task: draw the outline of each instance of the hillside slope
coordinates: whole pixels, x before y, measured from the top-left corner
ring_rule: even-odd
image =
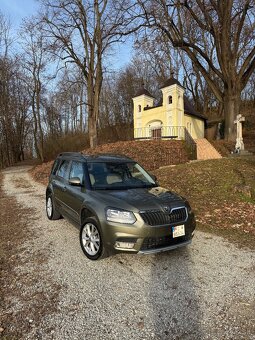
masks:
[[[131,141],[111,143],[107,144],[101,145],[94,149],[87,149],[83,150],[84,154],[111,153],[124,155],[129,157],[135,160],[145,167],[148,170],[153,170],[158,168],[161,166],[178,164],[188,162],[188,155],[185,149],[185,145],[183,141],[177,140],[147,140],[145,141]]]
[[[156,170],[155,173],[159,181],[160,185],[176,192],[187,198],[195,211],[196,216],[199,228],[209,230],[217,231],[221,234],[233,238],[237,238],[245,239],[246,243],[255,245],[255,232],[255,157],[248,158],[224,158],[216,160],[211,160],[180,165]]]
[[[159,168],[161,166],[179,164],[188,162],[188,155],[185,149],[183,141],[173,140],[169,141],[163,140],[152,140],[148,141],[129,141],[112,143],[101,145],[94,149],[86,149],[82,151],[85,154],[110,153],[115,154],[119,154],[127,156],[137,161],[149,171]],[[53,161],[35,167],[32,172],[34,179],[46,185]]]
[[[227,157],[228,156],[235,150],[235,146],[236,142],[235,141],[215,140],[210,140],[210,142],[223,157]],[[249,130],[244,130],[243,134],[243,138],[245,150],[246,150],[254,154],[255,154],[255,126],[254,124],[254,128]]]

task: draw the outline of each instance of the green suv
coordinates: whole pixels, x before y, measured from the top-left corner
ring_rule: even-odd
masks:
[[[170,250],[179,247],[188,245],[191,241],[195,227],[195,218],[190,206],[186,200],[176,194],[161,187],[156,183],[156,178],[144,170],[138,163],[127,157],[109,154],[99,155],[85,155],[81,153],[63,153],[58,156],[53,165],[46,192],[46,210],[49,220],[55,220],[64,216],[80,228],[80,242],[83,252],[89,259],[94,260],[119,252],[146,254]]]

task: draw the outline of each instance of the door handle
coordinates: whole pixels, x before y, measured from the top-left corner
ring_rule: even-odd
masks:
[[[63,187],[62,190],[64,192],[66,192],[67,188],[65,187]]]

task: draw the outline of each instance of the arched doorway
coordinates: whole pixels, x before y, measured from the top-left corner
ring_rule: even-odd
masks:
[[[162,137],[162,125],[163,125],[162,121],[158,120],[156,120],[149,122],[147,125],[148,128],[149,126],[149,137],[151,137],[153,139],[161,139]]]

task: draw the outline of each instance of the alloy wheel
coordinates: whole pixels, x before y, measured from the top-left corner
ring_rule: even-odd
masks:
[[[96,226],[92,223],[86,223],[82,231],[82,243],[85,250],[90,256],[95,256],[98,252],[100,248],[100,235],[98,230]]]
[[[48,197],[47,202],[46,208],[47,210],[48,217],[51,217],[52,216],[53,208],[52,201],[51,197]]]

